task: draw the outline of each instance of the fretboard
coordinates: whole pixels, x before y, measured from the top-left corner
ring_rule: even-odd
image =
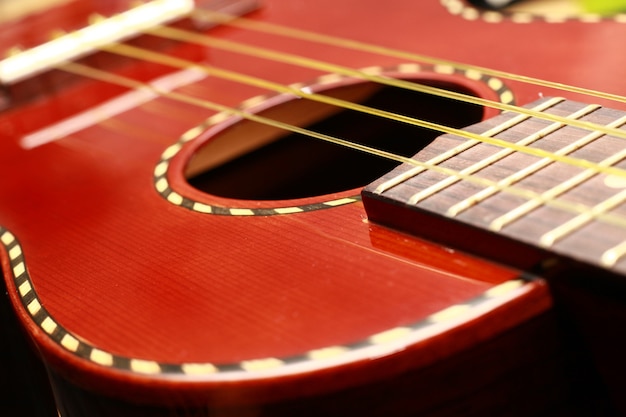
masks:
[[[593,129],[588,129],[530,115],[507,112],[462,130],[480,135],[480,140],[447,134],[439,137],[413,157],[414,163],[404,163],[363,190],[363,200],[370,220],[456,247],[520,266],[528,266],[549,254],[608,269],[623,274],[626,268],[626,139]],[[626,112],[555,98],[545,98],[525,107],[544,113],[615,129],[626,130]]]

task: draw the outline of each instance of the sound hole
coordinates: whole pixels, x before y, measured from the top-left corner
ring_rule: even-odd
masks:
[[[287,132],[248,121],[241,121],[231,126],[208,140],[193,157],[188,165],[185,175],[190,184],[201,191],[226,198],[253,200],[285,200],[329,194],[364,186],[395,167],[398,162],[301,135]],[[441,133],[419,127],[349,110],[339,109],[307,100],[300,99],[284,102],[260,112],[262,116],[304,127],[311,130],[408,157],[413,156]],[[480,121],[483,115],[483,107],[397,88],[364,82],[326,90],[323,94],[408,116],[453,127],[464,127]],[[469,94],[473,93],[463,87],[437,81],[428,81],[430,85]]]

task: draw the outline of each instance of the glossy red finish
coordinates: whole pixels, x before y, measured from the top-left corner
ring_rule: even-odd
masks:
[[[75,114],[121,90],[104,83],[85,81],[67,86],[55,96],[40,96],[36,101],[11,107],[0,115],[0,224],[19,238],[36,295],[54,321],[84,344],[123,358],[133,358],[170,365],[201,363],[238,368],[245,361],[268,358],[297,358],[313,350],[336,346],[351,346],[381,332],[421,322],[433,314],[480,296],[495,285],[519,278],[520,272],[369,223],[360,202],[302,213],[267,216],[206,215],[171,204],[154,191],[153,172],[165,149],[213,112],[161,97],[30,150],[19,145],[25,136]],[[267,0],[251,18],[456,61],[624,95],[626,90],[622,77],[626,56],[614,44],[626,34],[626,25],[612,21],[548,23],[539,20],[531,23],[470,21],[454,15],[435,0],[415,2],[358,0],[293,2]],[[516,326],[548,309],[552,302],[542,282],[528,284],[476,312],[435,328],[430,339],[402,340],[401,345],[378,345],[370,351],[355,348],[337,360],[309,361],[302,365],[231,375],[227,372],[197,376],[129,371],[124,365],[103,366],[56,342],[30,317],[14,284],[8,253],[0,251],[5,279],[17,314],[47,361],[65,377],[108,393],[158,402],[174,389],[216,404],[241,401],[264,401],[297,397],[303,392],[324,392],[426,366]],[[313,57],[354,68],[402,64],[398,59],[224,27],[211,30],[212,35]],[[194,49],[185,56],[206,57],[208,63],[286,84],[310,80],[322,73],[216,50]],[[200,196],[186,184],[181,174],[194,142],[190,142],[172,162],[168,176],[171,187],[183,194],[219,206],[241,208],[302,206],[358,195],[359,189],[294,201],[258,202]],[[176,91],[231,106],[265,91],[208,76]],[[517,103],[526,103],[542,95],[564,95],[581,101],[600,100],[509,81]],[[143,80],[163,73],[164,68],[138,65],[119,70]],[[0,50],[20,38],[18,24],[0,30]],[[59,12],[61,22],[71,19]]]

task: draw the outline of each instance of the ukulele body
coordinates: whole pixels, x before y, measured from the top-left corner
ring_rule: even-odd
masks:
[[[342,189],[337,174],[329,174],[308,149],[273,159],[274,169],[236,176],[241,187],[249,183],[268,188],[286,178],[292,181],[291,191],[269,198],[241,197],[230,183],[222,183],[220,195],[199,190],[185,176],[198,158],[230,159],[230,151],[262,136],[273,142],[277,133],[225,113],[55,70],[7,87],[0,123],[0,256],[10,306],[20,330],[49,369],[60,409],[68,415],[167,415],[173,411],[193,410],[200,415],[314,414],[335,415],[456,414],[461,410],[516,414],[582,407],[593,412],[611,410],[613,400],[602,388],[606,374],[597,370],[588,350],[553,311],[554,301],[535,259],[514,268],[369,222],[358,194],[365,182]],[[522,24],[505,15],[496,21],[489,15],[453,14],[445,2],[322,1],[310,2],[264,1],[250,19],[456,61],[621,95],[626,94],[622,77],[626,56],[617,52],[626,26],[615,19],[550,23],[540,18]],[[206,30],[211,36],[291,53],[352,68],[380,67],[381,72],[509,104],[525,104],[543,96],[563,95],[552,89],[442,65],[403,66],[407,59],[342,48],[224,25]],[[154,64],[104,51],[82,59],[85,64],[145,82],[158,81],[159,88],[241,109],[254,114],[314,125],[335,110],[297,103],[292,95],[225,80],[212,74]],[[303,82],[311,91],[351,98],[371,94],[351,77],[323,77],[324,71],[279,63],[213,48],[143,36],[130,42],[180,57],[287,85]],[[85,21],[90,11],[87,2],[75,1],[0,29],[0,49],[41,43],[58,24],[71,30]],[[448,107],[445,101],[437,103],[439,120],[471,124],[499,113],[470,106]],[[333,132],[358,136],[368,129],[341,121]],[[415,113],[429,110],[428,98],[418,96]],[[437,135],[414,139],[416,151]],[[339,163],[339,173],[351,171],[352,158]],[[594,97],[594,102],[617,108],[625,106]],[[100,6],[106,14],[121,5],[108,3]],[[589,102],[582,94],[567,93],[568,98]],[[533,388],[520,395],[519,381]],[[520,379],[506,381],[513,371]],[[587,389],[588,399],[577,395]]]

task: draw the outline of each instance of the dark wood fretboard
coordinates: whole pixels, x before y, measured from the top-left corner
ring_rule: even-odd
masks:
[[[437,138],[414,157],[415,164],[404,164],[363,189],[363,200],[370,220],[456,247],[520,266],[527,266],[550,254],[596,266],[623,274],[626,268],[626,139],[605,133],[527,115],[507,112],[463,130],[482,136],[486,141],[446,134]],[[626,112],[555,98],[544,98],[525,107],[544,113],[622,130],[626,124]]]

